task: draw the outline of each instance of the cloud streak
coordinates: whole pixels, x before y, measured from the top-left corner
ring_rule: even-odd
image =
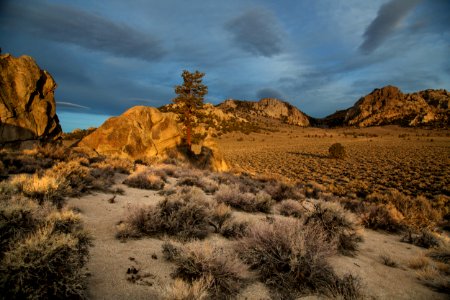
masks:
[[[11,13],[6,16],[7,20],[7,24],[20,27],[34,36],[39,36],[46,39],[63,43],[67,43],[83,47],[91,50],[102,51],[118,56],[133,58],[137,58],[148,61],[160,60],[166,53],[161,41],[150,34],[141,32],[125,24],[117,23],[98,15],[81,10],[66,5],[48,4],[41,3],[38,7],[31,5],[24,5],[12,4]]]
[[[240,48],[245,51],[255,55],[269,57],[283,53],[283,48],[282,31],[276,19],[272,13],[262,8],[258,8],[246,12],[225,24],[225,29],[232,35],[234,43]]]
[[[370,54],[382,44],[395,30],[401,22],[407,15],[421,0],[391,0],[391,1],[381,6],[376,17],[366,29],[363,35],[364,39],[363,43],[359,47],[360,51],[365,54]]]
[[[90,108],[86,106],[81,105],[69,102],[67,102],[57,101],[56,104],[58,107],[59,108],[69,108],[78,109],[85,109],[89,110]]]

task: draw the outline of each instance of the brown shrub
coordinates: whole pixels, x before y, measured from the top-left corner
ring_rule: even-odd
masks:
[[[358,242],[362,242],[362,238],[358,233],[359,225],[354,215],[344,209],[339,203],[331,202],[325,202],[320,200],[315,202],[313,208],[305,217],[304,225],[312,224],[322,229],[326,236],[327,242],[336,241],[338,251],[343,254],[350,255],[354,253],[358,248]]]
[[[91,242],[89,235],[83,229],[79,217],[72,212],[68,211],[57,212],[54,208],[38,208],[37,212],[41,214],[36,225],[37,229],[22,239],[11,240],[11,244],[3,255],[0,265],[0,289],[5,299],[41,299],[84,298],[84,276],[82,271],[88,256],[88,248]],[[23,228],[17,228],[26,232],[30,230],[28,222],[26,222]]]
[[[361,216],[362,224],[367,228],[378,230],[384,230],[390,232],[398,232],[404,229],[403,216],[392,204],[385,205],[381,204],[376,205],[364,205],[364,211]]]
[[[71,161],[67,162],[62,162],[55,165],[50,169],[45,172],[47,176],[55,178],[64,178],[67,184],[65,191],[65,195],[74,197],[79,196],[87,192],[90,187],[92,187],[92,182],[96,179],[92,176],[89,168],[80,164],[79,161]]]
[[[220,203],[224,203],[238,209],[248,212],[262,212],[269,213],[273,202],[273,201],[268,193],[262,192],[258,192],[256,195],[251,193],[242,193],[240,190],[238,185],[229,186],[225,185],[221,185],[219,189],[215,195],[215,199]]]
[[[410,231],[403,236],[401,240],[403,242],[409,243],[421,247],[429,249],[430,248],[436,248],[440,246],[440,241],[438,237],[432,232],[428,230],[424,229],[417,234],[413,233]]]
[[[67,186],[67,183],[64,178],[56,178],[52,176],[46,175],[40,176],[37,174],[31,175],[20,175],[13,178],[11,182],[14,185],[26,196],[36,200],[40,203],[47,201],[51,202],[60,206],[63,199],[64,192]]]
[[[275,209],[279,214],[290,217],[301,218],[305,212],[305,209],[299,201],[297,201],[290,199],[289,199],[281,201],[279,204],[276,205]]]
[[[274,180],[270,180],[272,181],[269,181],[265,184],[264,191],[268,193],[272,198],[274,200],[278,202],[284,200],[288,199],[292,199],[296,200],[304,198],[304,196],[302,192],[299,187],[290,185],[287,184],[279,181]]]
[[[215,246],[208,242],[193,242],[184,246],[180,254],[175,257],[174,261],[177,267],[173,276],[191,282],[210,276],[211,281],[208,290],[213,298],[227,298],[235,296],[244,285],[250,276],[246,265],[242,263],[236,255],[232,252]]]
[[[220,234],[226,238],[232,238],[237,239],[241,238],[246,235],[247,232],[249,227],[249,223],[244,221],[245,222],[237,221],[232,218],[226,220],[224,224],[222,226],[220,232]]]
[[[202,191],[194,188],[172,195],[161,201],[155,206],[142,207],[136,209],[128,216],[126,221],[119,232],[119,237],[134,236],[134,232],[141,235],[160,236],[165,234],[176,237],[182,240],[188,240],[193,238],[202,239],[206,237],[211,231],[211,219],[213,215],[213,204],[207,201]]]
[[[149,168],[143,167],[145,168],[138,168],[138,170],[129,176],[123,183],[131,187],[143,189],[158,190],[162,189],[165,185],[165,178],[160,176],[153,170]]]
[[[303,226],[298,220],[287,219],[283,220],[276,220],[272,224],[264,222],[252,227],[247,235],[237,243],[236,250],[240,256],[250,267],[258,272],[263,282],[280,294],[285,299],[292,299],[298,294],[304,294],[312,292],[336,296],[340,295],[343,291],[353,293],[349,299],[358,297],[360,291],[356,280],[340,279],[335,273],[327,261],[327,257],[331,255],[336,246],[327,241],[326,233],[320,228],[312,226]],[[350,284],[354,287],[344,287]]]
[[[208,290],[210,289],[212,281],[212,275],[207,275],[207,276],[193,281],[189,283],[178,278],[175,280],[173,284],[165,288],[163,292],[163,299],[170,300],[190,300],[197,299],[199,300],[208,299],[209,295]]]

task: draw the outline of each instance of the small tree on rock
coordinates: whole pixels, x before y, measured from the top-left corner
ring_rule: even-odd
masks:
[[[193,128],[195,128],[202,119],[203,115],[201,111],[204,103],[204,96],[208,93],[208,88],[202,83],[202,79],[205,74],[198,71],[191,73],[185,70],[182,72],[183,84],[175,86],[175,92],[178,96],[172,100],[176,105],[174,110],[178,115],[178,120],[185,126],[185,141],[189,151],[191,151],[193,133],[192,132]]]

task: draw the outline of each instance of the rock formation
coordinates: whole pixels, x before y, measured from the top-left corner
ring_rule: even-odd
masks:
[[[135,160],[139,159],[154,158],[162,159],[175,155],[182,158],[183,154],[181,148],[181,132],[174,113],[164,113],[153,107],[137,106],[128,110],[120,116],[110,118],[95,131],[81,140],[78,144],[79,147],[85,147],[94,150],[99,154],[112,155]],[[202,148],[202,154],[199,155],[199,159],[202,159],[202,167],[208,167],[216,171],[224,171],[228,169],[227,165],[216,148],[205,143]]]
[[[60,136],[62,132],[56,112],[56,107],[54,97],[54,91],[56,87],[56,83],[48,72],[40,69],[32,58],[28,56],[23,56],[16,58],[8,54],[0,55],[0,144],[38,140],[43,141],[55,140]]]
[[[397,87],[391,86],[387,86],[380,89],[376,89],[356,102],[354,106],[346,110],[337,112],[323,120],[323,123],[333,126],[355,126],[362,127],[384,125],[420,126],[425,125],[429,126],[448,127],[450,123],[450,93],[445,90],[428,90],[407,94],[403,94]]]
[[[309,117],[295,107],[288,103],[274,98],[265,98],[257,102],[249,101],[231,100],[227,100],[217,106],[225,112],[237,114],[236,115],[246,119],[253,119],[256,117],[265,117],[279,120],[288,124],[300,126],[309,126],[310,124]]]

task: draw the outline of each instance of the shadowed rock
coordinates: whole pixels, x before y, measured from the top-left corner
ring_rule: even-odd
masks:
[[[39,68],[34,60],[28,56],[23,56],[16,58],[8,54],[0,55],[0,144],[13,143],[36,140],[43,141],[51,141],[59,138],[62,132],[56,112],[56,107],[54,97],[54,91],[57,85],[51,76],[48,72]]]

